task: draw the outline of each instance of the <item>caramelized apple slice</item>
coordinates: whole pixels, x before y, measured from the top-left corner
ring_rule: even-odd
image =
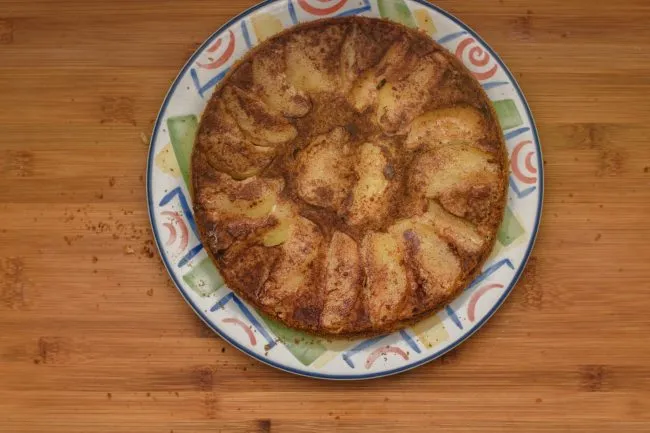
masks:
[[[353,86],[348,97],[349,101],[357,111],[362,112],[375,104],[381,79],[378,80],[374,71],[365,71]]]
[[[461,274],[461,263],[459,259],[449,246],[446,241],[441,238],[431,226],[415,222],[411,228],[405,230],[402,234],[407,250],[407,260],[416,276],[417,286],[414,294],[419,297],[418,301],[427,305],[432,305],[438,303],[442,300],[447,299]]]
[[[321,323],[324,328],[334,331],[340,332],[355,321],[354,313],[356,300],[358,296],[362,278],[361,262],[357,243],[347,235],[341,232],[335,232],[331,240],[326,257],[326,267],[324,294],[324,306],[321,316]]]
[[[427,198],[439,198],[442,194],[455,190],[464,190],[477,185],[489,185],[498,181],[499,166],[493,162],[492,155],[467,145],[455,145],[440,148],[436,150],[422,153],[414,160],[411,173],[411,180],[413,189],[422,191]]]
[[[381,326],[394,320],[397,314],[402,308],[408,288],[407,281],[407,273],[404,263],[405,249],[400,239],[389,233],[372,232],[363,239],[362,246],[362,254],[367,277],[367,281],[365,286],[367,302],[367,310],[371,323],[376,326]]]
[[[315,206],[338,209],[348,193],[352,183],[352,165],[350,157],[349,135],[344,128],[336,128],[330,132],[317,137],[311,142],[307,148],[298,155],[295,181],[298,194],[303,200]]]
[[[353,25],[352,29],[348,33],[341,48],[340,71],[344,92],[348,90],[356,79],[359,73],[358,61],[357,57],[359,52],[358,47],[360,40],[360,33],[357,26]]]
[[[462,254],[450,247],[448,241],[439,235],[434,228],[422,222],[422,218],[414,217],[396,222],[387,232],[395,239],[399,241],[404,252],[403,260],[407,269],[407,276],[408,294],[400,311],[394,313],[396,318],[411,317],[419,312],[430,308],[448,298],[462,272],[461,259]]]
[[[499,173],[501,168],[492,155],[476,148],[465,145],[450,145],[420,154],[414,161],[411,172],[410,181],[411,190],[421,197],[437,199],[446,210],[457,216],[468,219],[474,223],[480,225],[484,222],[497,221],[500,217],[501,207],[496,205],[502,201],[505,185]]]
[[[435,52],[418,59],[414,62],[412,71],[402,78],[393,80],[389,77],[385,85],[380,88],[377,99],[377,122],[386,134],[400,134],[405,133],[406,129],[411,122],[421,111],[430,98],[432,92],[436,87],[442,77],[447,61],[441,53]]]
[[[280,248],[281,253],[267,281],[263,286],[260,300],[264,305],[273,306],[280,316],[290,313],[293,304],[292,300],[315,289],[312,285],[317,271],[315,264],[324,238],[316,225],[303,217],[296,215],[285,243],[275,248]]]
[[[285,143],[294,139],[297,135],[297,130],[288,120],[278,113],[271,110],[261,101],[253,96],[234,86],[227,86],[223,91],[223,98],[227,109],[231,114],[241,129],[259,146],[273,146]]]
[[[474,225],[445,211],[438,203],[431,201],[427,211],[420,220],[432,227],[439,236],[455,246],[458,249],[468,253],[477,253],[481,251],[487,240]]]
[[[233,284],[232,288],[237,290],[255,300],[263,285],[268,279],[274,264],[282,252],[277,248],[267,248],[261,245],[243,241],[237,241],[218,259],[221,264],[219,268],[225,279]]]
[[[253,218],[268,215],[277,201],[279,193],[285,184],[281,179],[273,179],[253,177],[239,182],[222,173],[214,172],[198,180],[199,187],[197,193],[201,199],[200,202],[205,205],[206,209],[217,211],[224,215],[238,217],[244,216]]]
[[[255,146],[242,132],[235,121],[225,109],[221,102],[216,102],[217,106],[215,109],[206,111],[206,115],[203,120],[196,139],[197,147],[202,149],[202,152],[212,167],[217,170],[227,174],[234,178],[239,180],[255,176],[268,166],[275,156],[273,149]]]
[[[328,92],[338,92],[338,85],[337,66],[334,60],[340,55],[338,51],[344,36],[344,30],[342,26],[333,25],[321,30],[306,30],[300,33],[292,35],[286,47],[286,71],[289,82],[302,91],[309,93]]]
[[[379,48],[365,32],[361,31],[358,25],[353,24],[346,36],[341,48],[340,69],[340,73],[342,85],[340,91],[347,95],[360,74],[373,66],[381,54]]]
[[[349,94],[349,101],[357,111],[362,112],[371,107],[375,107],[379,90],[385,85],[388,77],[393,78],[400,69],[404,69],[404,64],[406,60],[409,49],[409,40],[405,38],[394,43],[388,50],[380,62],[377,66],[361,74],[357,81],[354,84]]]
[[[361,145],[355,167],[355,171],[358,181],[353,188],[348,207],[344,211],[348,223],[352,225],[358,225],[377,222],[382,220],[388,211],[390,196],[389,191],[393,174],[393,169],[387,156],[388,150],[377,144],[368,142]]]
[[[281,202],[274,205],[269,215],[276,223],[271,229],[264,234],[262,239],[263,245],[270,247],[280,245],[287,241],[287,240],[291,234],[292,225],[295,215],[290,205],[286,203]]]
[[[454,107],[440,109],[435,111],[425,113],[415,118],[411,124],[405,144],[407,149],[415,149],[423,145],[431,149],[455,143],[461,143],[473,145],[487,135],[487,128],[484,118],[478,110],[470,106],[463,105]]]
[[[247,239],[276,225],[276,220],[270,217],[277,202],[279,193],[283,186],[283,181],[253,177],[242,181],[237,181],[225,174],[213,171],[209,176],[204,175],[195,179],[196,201],[202,205],[195,209],[200,220],[207,221],[205,234],[215,251],[226,249],[236,240],[242,240]],[[195,163],[195,170],[199,164]]]
[[[276,201],[276,197],[270,194],[254,201],[238,199],[233,200],[226,195],[222,194],[219,194],[208,201],[210,206],[220,210],[222,214],[226,215],[239,216],[249,218],[259,218],[269,215]]]
[[[283,46],[273,45],[253,57],[252,68],[253,80],[259,90],[262,100],[272,109],[279,112],[288,117],[302,117],[306,115],[311,108],[311,102],[308,96],[290,83],[287,77],[285,69],[285,64],[281,61],[285,55],[285,50]]]

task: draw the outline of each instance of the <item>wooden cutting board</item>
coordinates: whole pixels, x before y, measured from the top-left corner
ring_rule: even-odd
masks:
[[[153,246],[145,200],[144,174],[151,127],[167,88],[186,59],[211,32],[255,1],[0,0],[0,432],[120,433],[159,432],[391,432],[414,431],[489,432],[577,431],[650,432],[650,95],[650,3],[646,0],[603,2],[580,0],[442,0],[436,3],[469,24],[497,50],[518,79],[537,119],[545,157],[546,195],[541,233],[524,276],[500,311],[476,336],[443,358],[403,375],[368,382],[334,383],[296,377],[264,366],[226,344],[199,321],[172,285]]]

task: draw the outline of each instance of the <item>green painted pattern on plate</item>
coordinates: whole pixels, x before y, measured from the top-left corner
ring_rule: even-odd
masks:
[[[327,350],[318,337],[288,328],[282,324],[265,316],[262,316],[263,320],[280,341],[300,362],[306,366],[311,364],[323,354]]]
[[[403,0],[378,0],[379,10],[381,17],[397,22],[409,27],[413,28],[417,27],[415,20],[409,8]]]
[[[189,272],[183,276],[183,280],[198,294],[205,297],[210,295],[224,285],[224,281],[213,264],[208,258],[204,258],[198,265],[193,266]]]
[[[497,236],[498,241],[504,246],[508,246],[511,244],[526,232],[509,206],[505,210],[503,221]]]
[[[498,115],[501,126],[504,130],[508,130],[519,126],[523,124],[523,121],[514,101],[511,99],[507,99],[492,102],[496,111]]]
[[[187,187],[189,188],[190,182],[190,160],[193,146],[198,126],[198,120],[196,115],[180,116],[172,117],[167,120],[167,125],[172,146],[180,169]]]

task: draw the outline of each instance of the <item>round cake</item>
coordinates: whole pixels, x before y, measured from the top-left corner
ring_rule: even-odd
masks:
[[[422,33],[389,21],[357,17],[321,20],[296,26],[268,39],[241,59],[214,91],[200,122],[191,162],[193,205],[203,243],[230,288],[263,313],[291,327],[325,336],[356,336],[386,333],[412,324],[444,307],[470,283],[490,253],[504,212],[507,182],[507,151],[494,109],[479,83],[455,57]]]

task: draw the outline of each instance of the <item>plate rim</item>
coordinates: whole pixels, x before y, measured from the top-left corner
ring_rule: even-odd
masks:
[[[267,365],[283,371],[305,377],[338,381],[364,380],[390,376],[411,370],[437,359],[461,345],[481,329],[503,304],[518,282],[529,260],[536,242],[541,222],[544,198],[544,187],[545,183],[542,148],[536,123],[528,102],[519,84],[510,70],[498,54],[477,32],[454,15],[439,7],[424,0],[411,0],[446,17],[465,30],[486,48],[510,80],[525,109],[538,150],[539,192],[539,201],[536,211],[535,222],[530,241],[521,263],[505,291],[480,321],[450,345],[419,360],[403,366],[380,372],[352,375],[340,375],[305,371],[276,362],[260,355],[242,345],[222,331],[212,323],[201,308],[193,302],[183,289],[164,253],[159,234],[155,224],[153,196],[151,191],[155,144],[161,121],[173,94],[187,70],[208,45],[227,28],[261,8],[276,3],[287,2],[291,0],[263,0],[231,18],[211,34],[196,49],[184,64],[172,82],[164,97],[153,126],[147,159],[145,190],[147,197],[147,210],[152,231],[158,253],[169,276],[185,301],[206,325],[227,342],[247,355]]]

